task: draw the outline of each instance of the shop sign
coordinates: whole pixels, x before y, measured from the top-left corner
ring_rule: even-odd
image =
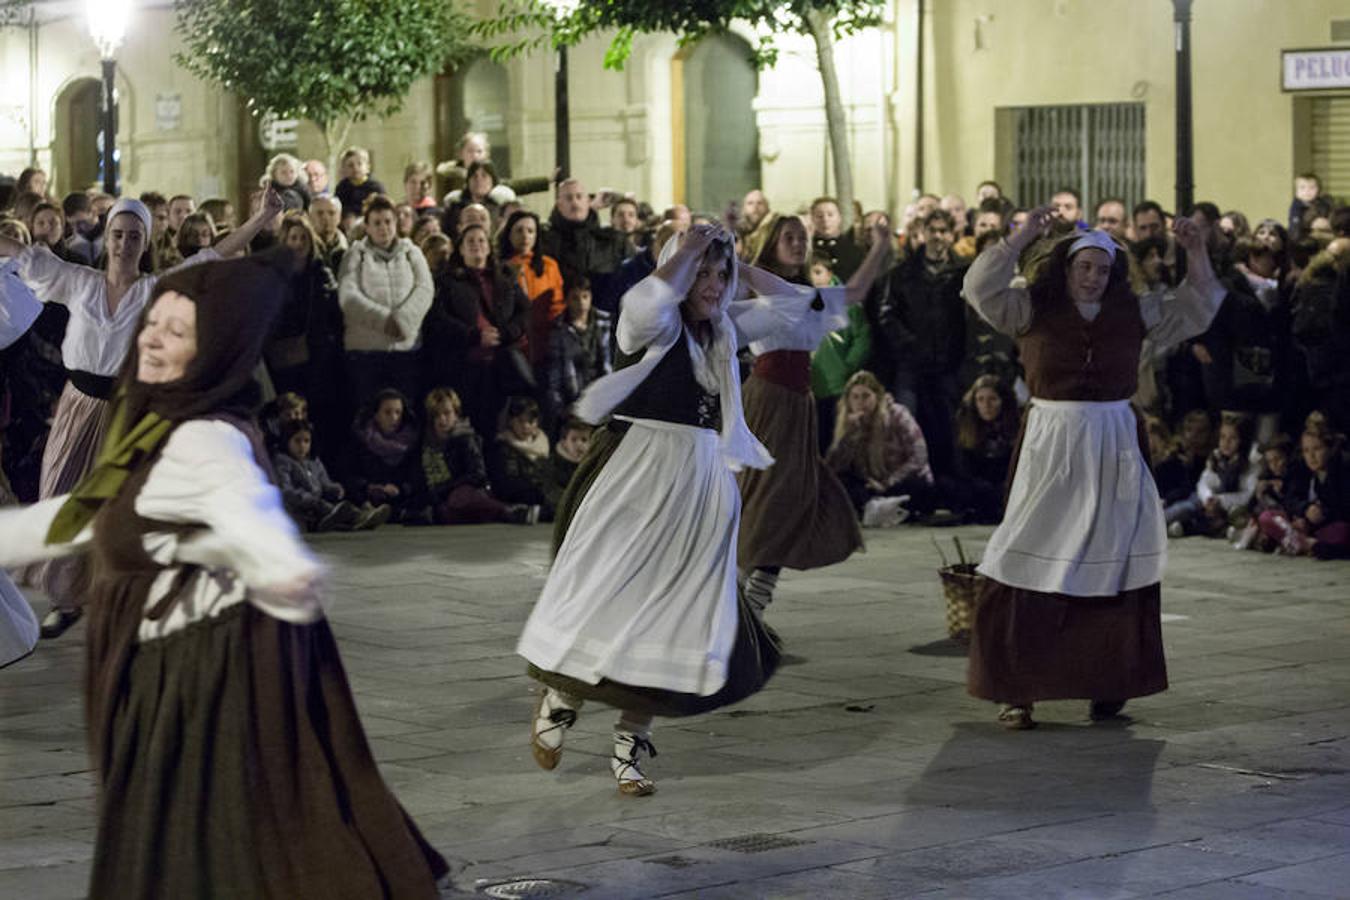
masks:
[[[1350,88],[1350,48],[1282,50],[1282,90],[1287,91],[1302,91]]]

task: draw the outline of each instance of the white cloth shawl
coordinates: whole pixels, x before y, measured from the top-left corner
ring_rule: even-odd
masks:
[[[773,458],[747,427],[743,415],[739,377],[736,368],[736,349],[739,345],[736,323],[743,315],[748,320],[761,318],[765,313],[777,319],[799,319],[814,292],[804,291],[801,297],[785,298],[770,310],[764,299],[734,301],[738,289],[734,259],[727,257],[733,271],[719,303],[719,316],[711,321],[714,338],[706,353],[685,329],[679,308],[691,288],[697,267],[687,267],[686,284],[669,284],[653,274],[625,293],[617,330],[618,345],[626,354],[647,347],[639,362],[596,379],[584,392],[576,407],[579,417],[597,425],[650,375],[659,363],[681,337],[686,338],[700,385],[719,394],[722,420],[720,452],[732,472],[748,468],[764,469],[773,464]],[[658,269],[676,253],[680,240],[672,238],[663,248]]]

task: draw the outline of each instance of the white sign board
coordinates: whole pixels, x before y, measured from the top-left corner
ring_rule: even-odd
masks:
[[[1350,48],[1326,48],[1322,49],[1290,50],[1282,51],[1282,90],[1287,91],[1299,91],[1350,88]]]
[[[168,94],[164,93],[158,93],[155,101],[156,127],[158,131],[172,131],[177,129],[181,126],[182,116],[182,105],[181,94],[177,93]]]
[[[274,152],[279,150],[295,148],[298,144],[298,137],[297,132],[300,122],[296,119],[281,119],[270,112],[263,114],[259,123],[259,131],[260,141],[264,149]]]

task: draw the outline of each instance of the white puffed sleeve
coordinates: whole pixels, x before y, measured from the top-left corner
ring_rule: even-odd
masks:
[[[172,433],[135,503],[138,515],[162,522],[206,525],[205,531],[181,540],[172,554],[177,562],[230,569],[239,575],[250,590],[249,602],[283,621],[302,623],[316,620],[323,613],[316,600],[292,601],[273,591],[321,575],[322,567],[302,540],[295,525],[285,511],[280,493],[257,465],[249,439],[233,425],[216,419],[185,422]]]
[[[1188,276],[1173,292],[1160,290],[1147,293],[1140,298],[1140,310],[1151,343],[1161,351],[1205,332],[1210,326],[1227,294],[1227,288],[1215,277],[1198,283]]]
[[[45,539],[53,520],[70,495],[61,495],[24,507],[0,509],[0,566],[10,568],[81,553],[87,550],[92,537],[92,527],[87,525],[71,543],[48,544]]]
[[[777,337],[789,338],[810,317],[818,313],[810,308],[816,298],[816,288],[794,285],[794,290],[788,294],[762,295],[743,300],[732,301],[729,305],[728,314],[734,323],[742,346],[761,341],[771,341]],[[818,338],[810,349],[819,343]]]
[[[967,271],[964,280],[962,293],[966,300],[988,324],[1001,333],[1015,338],[1023,334],[1030,328],[1032,318],[1032,305],[1028,290],[1014,282],[1018,254],[1004,241],[1000,241],[978,256]]]
[[[669,283],[655,275],[649,275],[624,293],[616,331],[616,339],[619,349],[626,354],[633,354],[650,345],[664,346],[673,343],[681,332],[682,322],[679,307],[684,298]]]

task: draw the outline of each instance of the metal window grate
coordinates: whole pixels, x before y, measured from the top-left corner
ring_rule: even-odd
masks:
[[[1015,108],[1015,178],[1017,202],[1029,206],[1045,203],[1058,188],[1070,187],[1080,191],[1085,216],[1089,216],[1097,201],[1110,197],[1122,197],[1128,209],[1144,197],[1145,161],[1145,112],[1143,103],[1030,107]]]
[[[1324,194],[1336,197],[1350,196],[1350,96],[1327,96],[1311,98],[1311,129],[1309,147],[1312,170],[1319,176]]]
[[[808,840],[797,839],[781,835],[764,833],[752,834],[710,841],[705,846],[746,854],[753,854],[813,843]]]

